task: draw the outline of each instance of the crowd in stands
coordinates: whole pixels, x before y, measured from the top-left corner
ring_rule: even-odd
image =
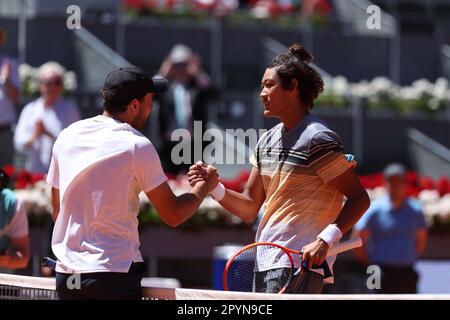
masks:
[[[212,14],[222,16],[232,14],[238,11],[248,12],[251,16],[262,19],[269,18],[276,18],[284,14],[294,14],[302,16],[310,16],[314,15],[327,16],[332,13],[332,6],[330,0],[124,0],[124,7],[130,10],[134,10],[140,13],[150,13],[160,11],[177,13],[184,12],[191,12]]]

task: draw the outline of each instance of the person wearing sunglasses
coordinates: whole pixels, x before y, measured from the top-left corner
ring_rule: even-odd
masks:
[[[41,95],[40,97],[26,105],[20,115],[14,137],[14,142],[16,150],[26,155],[26,159],[25,168],[31,172],[36,173],[47,173],[51,158],[51,154],[54,142],[61,131],[72,123],[81,119],[78,108],[73,101],[65,99],[62,95],[64,88],[63,79],[65,71],[63,67],[55,62],[47,62],[39,68],[39,88]]]

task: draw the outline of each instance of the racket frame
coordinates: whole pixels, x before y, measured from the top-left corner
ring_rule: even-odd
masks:
[[[278,244],[270,242],[256,242],[245,246],[233,254],[227,262],[222,276],[222,284],[225,291],[230,291],[227,282],[228,270],[230,266],[234,261],[235,258],[243,252],[257,246],[269,246],[276,247],[284,252],[288,257],[291,264],[291,274],[285,285],[279,290],[278,294],[284,293],[289,284],[293,277],[295,268],[294,259],[292,254],[297,254],[301,255],[300,251],[290,249]]]
[[[301,256],[302,252],[288,248],[278,244],[270,242],[256,242],[245,246],[232,255],[226,264],[222,277],[222,284],[225,291],[229,291],[228,289],[227,280],[228,270],[231,264],[238,255],[244,251],[256,246],[265,245],[273,246],[277,247],[285,252],[288,256],[291,263],[292,270],[291,275],[285,286],[281,289],[279,293],[284,293],[294,274],[295,267],[293,258],[291,254],[297,254]],[[351,250],[358,247],[361,247],[363,243],[361,237],[355,237],[345,241],[337,244],[329,249],[327,253],[327,257],[338,254],[345,251]]]

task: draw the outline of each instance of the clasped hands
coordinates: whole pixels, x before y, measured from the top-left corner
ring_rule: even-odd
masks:
[[[189,171],[187,175],[190,186],[193,187],[198,183],[203,182],[209,183],[210,185],[209,191],[213,190],[216,187],[220,180],[217,170],[214,166],[205,164],[201,160],[192,165],[189,169]]]

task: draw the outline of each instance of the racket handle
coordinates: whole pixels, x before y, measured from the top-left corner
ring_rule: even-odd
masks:
[[[324,279],[326,279],[333,276],[333,275],[326,260],[324,260],[324,262],[319,266],[314,265],[312,269],[323,269],[324,271]],[[306,271],[309,271],[309,269],[306,263],[307,262],[302,262],[301,270],[302,269]]]
[[[55,270],[56,266],[56,261],[48,257],[43,257],[41,261],[41,266],[50,268],[54,270]]]
[[[340,253],[346,251],[362,246],[362,239],[359,237],[355,237],[357,238],[350,239],[344,242],[338,244],[332,247],[328,250],[327,256],[332,256]],[[317,269],[322,268],[324,271],[324,279],[333,276],[333,275],[326,260],[324,260],[324,262],[319,266],[313,266],[313,269]],[[302,269],[308,271],[308,268],[305,262],[302,262]]]

